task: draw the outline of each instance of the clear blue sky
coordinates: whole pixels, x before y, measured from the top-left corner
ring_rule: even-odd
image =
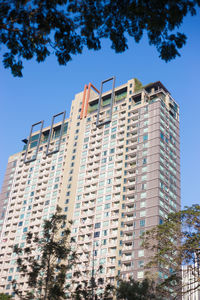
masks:
[[[199,130],[200,116],[200,37],[199,33],[200,25],[200,18],[197,16],[193,18],[188,16],[181,29],[185,32],[188,37],[187,45],[181,51],[181,57],[169,63],[161,61],[155,48],[148,45],[147,39],[143,38],[140,44],[136,44],[131,39],[129,45],[129,50],[122,54],[116,54],[110,47],[110,42],[106,40],[103,44],[102,50],[97,52],[85,50],[83,54],[78,56],[74,56],[72,61],[66,66],[62,67],[58,65],[54,57],[48,58],[45,63],[39,64],[33,61],[25,62],[24,65],[23,78],[13,78],[9,70],[5,70],[1,64],[0,74],[1,88],[1,108],[0,127],[1,133],[0,162],[0,187],[2,183],[5,171],[8,157],[12,154],[21,151],[23,145],[21,140],[29,135],[30,126],[37,121],[44,120],[47,127],[50,123],[52,115],[65,110],[69,113],[71,102],[75,94],[83,90],[85,84],[92,82],[95,86],[99,87],[101,81],[115,74],[117,80],[116,85],[122,84],[131,78],[136,77],[141,80],[143,84],[159,80],[166,86],[180,106],[181,142],[181,153],[182,205],[190,205],[196,203],[200,203],[199,191],[200,177],[199,173],[200,167],[200,134]]]

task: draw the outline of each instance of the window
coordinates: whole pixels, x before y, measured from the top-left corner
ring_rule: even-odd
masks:
[[[102,204],[101,206],[97,206],[96,211],[101,211],[102,209]]]
[[[108,169],[114,168],[114,163],[110,163],[108,166]]]
[[[160,133],[160,136],[163,141],[164,141],[164,137],[163,133]]]
[[[145,225],[145,220],[140,220],[140,227],[144,227]]]
[[[103,230],[103,236],[107,236],[108,232],[108,230]]]
[[[28,228],[26,227],[24,227],[23,232],[27,232],[28,230]]]
[[[101,227],[101,223],[96,223],[95,225],[95,229],[100,228]]]
[[[115,152],[115,148],[111,148],[113,149],[110,149],[110,154],[114,153]]]
[[[76,217],[80,215],[80,213],[81,212],[77,211],[75,212],[74,213],[75,218]]]
[[[106,193],[110,193],[112,190],[112,186],[110,186],[106,188]]]
[[[142,182],[143,181],[147,180],[147,175],[143,175],[141,178]]]
[[[111,200],[111,195],[106,195],[105,200],[107,201]]]
[[[144,166],[147,162],[147,158],[144,158],[143,160],[143,164]]]
[[[109,217],[109,212],[105,212],[104,215],[105,219],[107,217]]]
[[[146,211],[144,210],[140,212],[140,217],[145,217],[146,215]]]
[[[103,223],[103,227],[107,227],[109,225],[109,221],[104,221]]]
[[[99,189],[97,193],[99,194],[97,195],[100,195],[104,193],[104,189]]]
[[[147,134],[143,136],[143,141],[147,141],[148,139],[148,134]]]
[[[147,185],[145,184],[147,183],[143,183],[142,186],[142,190],[145,190]]]
[[[139,250],[138,253],[138,257],[140,257],[144,256],[144,250]]]
[[[103,197],[98,197],[97,199],[97,203],[102,203],[103,201]]]
[[[105,209],[109,209],[110,207],[110,203],[106,204],[105,205]]]
[[[138,273],[137,271],[137,278],[141,279],[142,278],[144,277],[144,272],[143,271],[139,271]]]
[[[101,161],[102,163],[106,163],[107,158],[103,158]]]
[[[142,193],[141,194],[141,199],[146,198],[146,192]]]
[[[94,232],[94,238],[99,237],[100,236],[100,232]]]

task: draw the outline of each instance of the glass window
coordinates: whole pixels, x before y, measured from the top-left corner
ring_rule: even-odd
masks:
[[[95,223],[95,229],[100,228],[101,227],[101,223],[99,222],[100,223]]]
[[[104,193],[104,189],[99,189],[97,193],[99,194],[97,195],[100,195]]]
[[[144,158],[143,161],[143,165],[147,163],[147,158]]]
[[[109,225],[109,221],[104,221],[103,223],[103,227],[107,227]]]
[[[103,236],[107,236],[108,232],[108,230],[103,230]]]
[[[104,179],[103,181],[101,181],[99,182],[99,186],[103,186],[105,183]]]
[[[108,158],[103,158],[101,161],[101,163],[106,163],[107,159]]]
[[[140,217],[145,217],[146,215],[146,211],[144,210],[140,212]]]
[[[148,134],[147,134],[143,136],[143,141],[147,141],[148,139]]]
[[[100,232],[94,232],[94,238],[99,237],[100,236]]]
[[[142,193],[141,194],[141,199],[146,198],[146,192]]]
[[[102,203],[103,201],[103,197],[98,197],[97,199],[97,203]]]
[[[140,257],[144,256],[144,250],[139,250],[138,253],[138,257]]]
[[[97,211],[101,211],[102,209],[102,204],[101,206],[97,206],[96,209]]]
[[[137,278],[141,279],[142,278],[144,277],[144,272],[143,271],[139,271],[138,273],[137,271]]]
[[[140,220],[140,227],[144,227],[145,225],[145,220]]]
[[[105,209],[109,209],[110,207],[110,203],[106,204],[105,205]]]
[[[111,148],[113,149],[110,149],[110,154],[115,152],[115,148]]]

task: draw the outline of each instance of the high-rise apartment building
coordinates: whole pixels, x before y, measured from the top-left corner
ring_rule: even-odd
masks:
[[[64,112],[53,117],[51,126],[44,128],[43,121],[32,125],[29,137],[23,140],[25,144],[22,152],[12,155],[9,159],[0,199],[0,291],[11,293],[11,283],[13,279],[20,280],[22,288],[26,286],[23,279],[19,277],[12,248],[15,244],[24,247],[27,231],[41,232],[42,220],[49,218],[55,211],[57,204],[64,209],[68,220],[72,220],[71,236],[75,239],[77,251],[80,255],[80,267],[84,276],[87,267],[96,270],[102,265],[102,272],[107,281],[114,282],[115,277],[120,274],[124,280],[131,276],[137,279],[142,279],[144,275],[144,266],[148,253],[142,248],[140,236],[143,231],[155,225],[162,223],[167,214],[180,209],[180,160],[179,127],[179,108],[169,92],[160,81],[143,86],[138,80],[132,79],[120,86],[115,88],[115,78],[111,78],[102,82],[100,91],[91,84],[85,86],[84,91],[76,95],[72,102],[70,116],[66,120]],[[109,80],[113,83],[111,91],[103,93],[103,85]],[[69,273],[67,279],[73,275]]]

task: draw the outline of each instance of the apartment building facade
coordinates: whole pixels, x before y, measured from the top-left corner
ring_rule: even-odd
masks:
[[[79,265],[83,278],[87,278],[88,269],[97,274],[100,265],[105,281],[114,283],[116,276],[120,275],[123,279],[127,279],[131,276],[138,280],[144,278],[144,264],[149,254],[142,248],[140,236],[147,229],[162,222],[169,212],[180,210],[180,154],[179,131],[179,107],[163,84],[159,81],[143,87],[137,79],[132,79],[119,87],[115,87],[115,77],[102,81],[100,91],[91,84],[85,86],[84,91],[76,95],[72,103],[69,118],[65,119],[65,112],[53,116],[51,126],[45,128],[42,121],[32,125],[29,137],[23,140],[25,146],[23,150],[9,158],[0,200],[0,290],[12,294],[11,280],[15,279],[20,281],[22,289],[26,287],[25,280],[19,277],[16,267],[15,257],[12,251],[13,245],[17,244],[22,247],[25,245],[26,233],[30,231],[41,233],[42,220],[49,218],[55,211],[57,205],[63,208],[68,220],[72,220],[71,235],[76,243],[76,250],[80,257]],[[103,87],[106,82],[112,83],[112,89],[103,94]],[[68,272],[67,280],[73,277],[72,272]]]

